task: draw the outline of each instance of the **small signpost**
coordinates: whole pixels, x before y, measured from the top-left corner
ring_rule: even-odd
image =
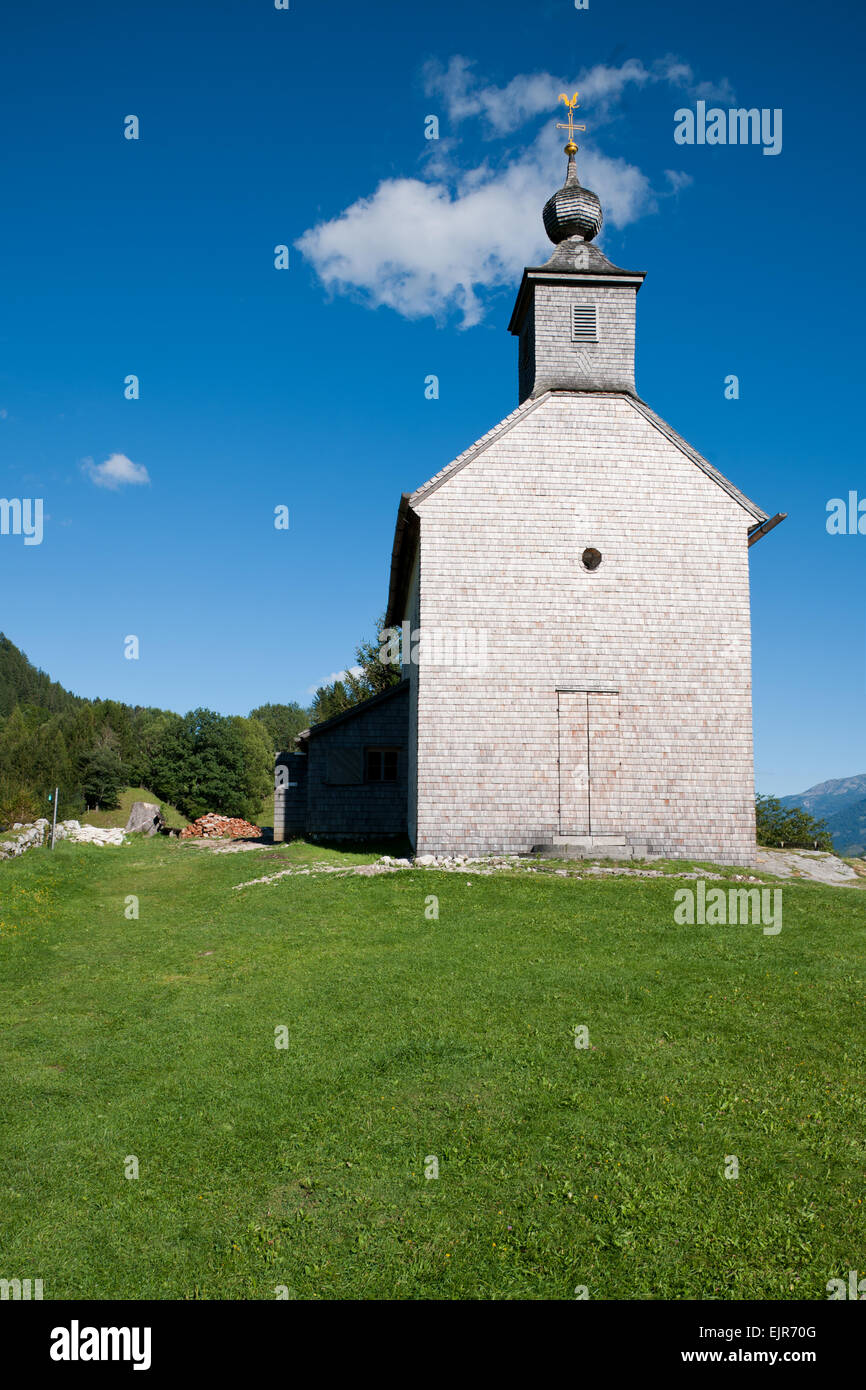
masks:
[[[53,815],[50,847],[53,851],[55,843],[55,838],[57,814],[57,806],[59,787],[56,787],[53,796]]]

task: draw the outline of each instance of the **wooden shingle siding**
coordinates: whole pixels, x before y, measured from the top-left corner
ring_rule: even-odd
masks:
[[[420,570],[412,605],[422,626],[478,626],[488,633],[488,669],[477,674],[430,665],[417,668],[417,852],[520,852],[559,834],[558,689],[618,691],[618,728],[608,730],[609,790],[616,789],[617,829],[659,852],[747,864],[755,857],[749,589],[746,510],[622,396],[575,392],[550,395],[438,487],[412,500],[420,518]],[[580,562],[589,545],[601,551],[602,563],[591,573]]]

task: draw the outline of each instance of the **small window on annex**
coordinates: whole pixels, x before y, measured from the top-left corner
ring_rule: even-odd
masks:
[[[374,783],[389,782],[396,782],[398,773],[398,750],[394,748],[368,748],[366,752],[365,781]]]

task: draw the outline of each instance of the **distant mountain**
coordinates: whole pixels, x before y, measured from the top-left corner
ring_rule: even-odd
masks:
[[[866,798],[827,818],[827,826],[832,836],[837,853],[847,856],[864,856],[866,852]]]
[[[810,788],[802,793],[779,798],[782,805],[800,807],[819,820],[837,816],[866,798],[866,773],[846,778],[826,781]]]
[[[825,821],[837,853],[848,856],[860,856],[866,852],[866,773],[850,777],[825,781],[810,788],[803,793],[778,798],[783,806],[802,808],[816,819]]]

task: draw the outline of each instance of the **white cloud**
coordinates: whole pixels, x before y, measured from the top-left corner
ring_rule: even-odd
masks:
[[[695,86],[692,94],[697,98],[702,98],[708,101],[721,102],[730,105],[736,100],[734,89],[726,77],[717,82],[704,81]]]
[[[82,461],[82,467],[88,477],[98,486],[114,490],[123,486],[149,484],[150,480],[147,470],[143,465],[136,464],[123,454],[114,453],[101,464],[97,465],[92,458],[87,458]]]
[[[663,172],[670,186],[671,193],[677,193],[683,188],[690,186],[694,181],[692,176],[684,172],[667,169]]]
[[[482,117],[496,134],[505,134],[517,129],[528,120],[555,105],[555,96],[551,102],[551,91],[561,92],[567,84],[548,73],[519,74],[503,87],[481,86],[472,72],[473,62],[456,54],[445,67],[431,60],[424,69],[424,85],[427,96],[438,96],[444,101],[448,117],[455,124],[473,117]]]
[[[546,260],[552,252],[541,223],[541,208],[563,179],[562,135],[549,118],[533,141],[495,166],[487,160],[470,167],[458,163],[456,137],[430,143],[424,177],[390,178],[330,220],[308,229],[295,243],[330,292],[355,295],[372,307],[387,306],[409,319],[430,316],[439,319],[457,309],[462,315],[462,328],[476,324],[484,314],[483,293],[518,280],[524,265]],[[485,135],[502,137],[542,114],[552,115],[560,92],[580,91],[581,105],[591,106],[593,129],[611,118],[626,88],[665,82],[695,92],[692,67],[669,55],[649,67],[633,58],[616,67],[600,64],[585,70],[572,82],[548,73],[518,74],[502,87],[480,82],[469,59],[456,54],[446,66],[430,62],[423,72],[426,93],[441,98],[454,128],[467,119],[479,119]],[[594,148],[581,150],[578,161],[580,180],[600,197],[607,225],[620,229],[658,208],[656,198],[686,187],[687,175],[666,170],[667,190],[657,196],[643,170],[620,157],[611,157]]]
[[[319,688],[328,686],[338,681],[344,681],[349,673],[359,678],[363,673],[363,668],[359,666],[354,666],[345,670],[333,672],[328,676],[308,688],[306,693],[314,696]]]
[[[371,196],[359,200],[334,219],[309,230],[296,243],[331,292],[360,292],[372,306],[386,305],[406,317],[441,316],[455,308],[462,312],[464,328],[477,323],[484,313],[478,291],[514,282],[525,264],[547,260],[552,251],[541,221],[541,207],[564,178],[564,161],[556,131],[548,127],[516,159],[497,169],[486,164],[460,171],[449,158],[440,162],[438,179],[430,182],[415,178],[384,180]],[[623,227],[655,206],[648,178],[633,164],[592,151],[580,156],[581,179],[599,195],[609,224]]]
[[[727,78],[717,84],[706,82],[696,84],[693,69],[674,55],[667,55],[648,67],[640,59],[630,59],[616,67],[599,63],[568,78],[547,73],[518,74],[502,87],[481,83],[474,72],[474,62],[461,55],[453,55],[446,67],[434,60],[427,63],[423,71],[425,94],[442,99],[449,119],[454,126],[470,118],[480,118],[490,134],[502,135],[512,132],[532,118],[555,109],[559,94],[579,91],[580,103],[577,114],[590,110],[593,129],[611,119],[615,107],[627,87],[641,88],[663,82],[681,88],[696,96],[734,98]]]

